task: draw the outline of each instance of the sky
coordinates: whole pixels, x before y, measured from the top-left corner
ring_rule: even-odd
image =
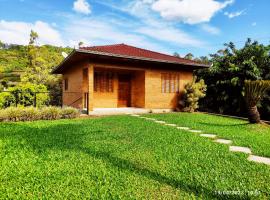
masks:
[[[196,56],[204,56],[214,53],[218,50],[224,48],[223,44],[232,41],[239,47],[243,45],[247,38],[255,39],[264,44],[269,44],[270,38],[270,27],[269,23],[270,15],[270,0],[0,0],[0,41],[12,44],[27,44],[29,40],[29,34],[32,29],[39,34],[38,44],[48,44],[60,46],[65,46],[76,47],[81,40],[85,46],[117,44],[123,43],[151,50],[169,54],[176,52],[183,56],[190,52]]]

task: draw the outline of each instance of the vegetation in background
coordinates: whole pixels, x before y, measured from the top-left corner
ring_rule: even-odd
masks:
[[[8,107],[10,108],[0,110],[0,122],[14,122],[25,121],[46,120],[69,119],[71,119],[75,118],[79,116],[79,112],[77,109],[69,107],[59,108],[61,107],[54,107],[51,106],[47,107],[38,108],[32,107]]]
[[[258,111],[257,106],[259,102],[263,97],[265,95],[266,91],[270,89],[270,81],[265,81],[261,80],[253,81],[246,80],[244,86],[244,95],[246,102],[247,107],[248,109],[248,113],[249,121],[252,123],[259,123],[260,121],[260,114]]]
[[[228,152],[228,145],[218,144],[209,139],[200,137],[196,134],[191,133],[171,127],[160,125],[143,119],[126,116],[114,116],[88,119],[46,121],[9,124],[11,123],[0,123],[0,199],[7,199],[159,199],[270,199],[270,170],[269,166],[248,161],[245,154]],[[169,123],[176,123],[180,126],[188,126],[192,128],[199,128],[207,132],[216,134],[225,138],[231,138],[235,145],[249,146],[256,155],[270,156],[270,141],[269,128],[264,125],[249,124],[245,121],[195,113],[174,113],[168,114],[150,115],[154,118],[163,120]],[[231,193],[223,191],[233,191]]]
[[[53,75],[51,73],[52,69],[60,63],[64,59],[61,53],[64,52],[69,53],[73,49],[69,48],[56,47],[49,45],[37,46],[38,34],[31,30],[29,42],[29,45],[25,46],[19,45],[9,45],[1,43],[0,52],[0,92],[4,90],[12,91],[16,85],[16,88],[26,85],[33,84],[40,84],[45,87],[50,97],[48,103],[51,105],[61,105],[61,92],[62,94],[61,76]],[[2,92],[0,95],[0,106],[3,107],[3,100],[6,98],[7,94]],[[5,105],[10,105],[10,102],[6,102]],[[33,96],[32,93],[28,95]],[[22,91],[25,88],[21,88]]]
[[[200,100],[200,110],[204,111],[241,116],[246,116],[246,110],[245,101],[242,95],[242,92],[245,80],[270,80],[270,45],[266,45],[260,44],[256,41],[252,42],[249,38],[242,49],[237,49],[233,43],[225,44],[225,49],[219,51],[215,54],[212,54],[210,59],[213,64],[213,66],[208,69],[199,70],[196,74],[200,78],[204,79],[207,86],[207,90],[206,97]],[[262,100],[258,107],[263,119],[270,120],[270,93],[268,92],[266,96]]]
[[[41,84],[34,84],[26,82],[27,83],[20,83],[14,87],[10,87],[8,92],[4,91],[0,93],[0,108],[6,108],[12,106],[36,106],[38,107],[46,105],[49,103],[49,96],[48,91],[46,86]]]
[[[196,82],[197,78],[198,77],[194,77],[192,82],[185,85],[184,92],[184,97],[183,101],[184,105],[183,111],[186,112],[195,112],[199,107],[198,103],[201,98],[205,97],[207,89],[207,87],[205,84],[203,79],[202,79],[198,82]]]

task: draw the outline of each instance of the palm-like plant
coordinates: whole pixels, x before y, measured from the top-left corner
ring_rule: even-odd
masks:
[[[260,123],[260,113],[258,112],[257,105],[259,101],[260,101],[267,90],[270,89],[270,81],[266,80],[258,80],[254,81],[246,80],[244,85],[244,95],[248,110],[248,116],[250,123]]]

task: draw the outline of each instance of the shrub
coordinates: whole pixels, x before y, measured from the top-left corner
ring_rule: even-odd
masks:
[[[198,103],[200,98],[201,98],[205,97],[207,88],[206,83],[205,85],[204,80],[200,80],[199,82],[196,82],[196,78],[195,76],[192,82],[185,85],[184,94],[184,107],[183,111],[186,112],[195,112],[199,107]]]
[[[51,107],[44,107],[40,109],[32,107],[8,107],[10,108],[0,110],[0,122],[5,121],[10,122],[25,121],[46,120],[68,119],[70,119],[75,118],[79,116],[79,112],[78,110],[74,108],[68,107],[62,109],[59,107],[53,107],[49,106]]]
[[[46,120],[56,120],[61,118],[61,108],[57,107],[54,107],[51,106],[47,107],[43,107],[41,110],[41,119]]]
[[[33,121],[41,119],[40,111],[36,108],[32,107],[27,107],[22,110],[22,114],[21,121]]]
[[[23,108],[19,107],[18,108],[14,107],[10,107],[2,111],[3,117],[4,117],[3,121],[8,121],[15,122],[20,121],[22,120],[23,112]]]
[[[257,108],[257,106],[259,102],[270,88],[270,81],[268,80],[258,80],[254,81],[246,80],[245,82],[244,91],[243,95],[244,95],[248,110],[248,116],[250,123],[259,123],[260,121],[260,114]]]
[[[75,118],[79,116],[79,111],[77,109],[70,107],[64,107],[61,111],[61,118],[64,119],[68,119]]]

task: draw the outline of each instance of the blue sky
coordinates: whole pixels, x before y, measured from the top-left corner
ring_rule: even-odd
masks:
[[[233,41],[239,46],[243,45],[244,41],[249,37],[263,43],[269,43],[270,39],[270,28],[269,24],[270,14],[269,10],[270,6],[270,0],[101,0],[4,0],[0,0],[0,40],[7,43],[27,44],[30,30],[32,29],[39,33],[39,44],[49,44],[75,47],[79,41],[83,41],[86,46],[124,43],[152,50],[172,54],[177,51],[182,56],[190,52],[197,56],[202,56],[213,53],[222,48],[225,42]]]

